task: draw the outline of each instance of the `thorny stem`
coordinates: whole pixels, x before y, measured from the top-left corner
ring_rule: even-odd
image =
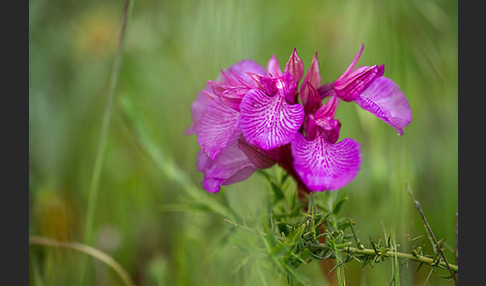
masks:
[[[458,285],[458,282],[454,272],[453,271],[444,254],[434,234],[430,226],[427,221],[418,201],[415,200],[414,203],[422,218],[427,229],[432,237],[441,256],[444,261],[445,264],[455,282],[455,285]]]
[[[339,251],[354,254],[360,254],[370,256],[375,256],[377,255],[385,257],[396,257],[400,258],[419,262],[427,264],[431,266],[440,266],[444,268],[447,268],[454,272],[458,272],[458,265],[448,264],[444,262],[438,262],[438,261],[428,257],[417,255],[392,251],[388,251],[385,253],[376,253],[374,249],[360,249],[352,247],[347,247],[343,246],[340,248],[338,248]]]
[[[447,260],[429,224],[420,206],[420,203],[416,200],[415,200],[412,192],[410,187],[407,182],[406,188],[409,194],[414,202],[414,204],[420,215],[424,223],[438,250],[446,266],[455,282],[455,285],[458,285],[458,282],[454,272]],[[456,228],[456,232],[457,234],[457,230]]]

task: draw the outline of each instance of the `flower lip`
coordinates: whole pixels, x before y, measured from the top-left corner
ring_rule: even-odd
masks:
[[[304,115],[304,111],[302,105],[298,104],[289,104],[283,96],[277,95],[270,97],[262,91],[258,89],[252,89],[245,95],[240,106],[241,114],[240,123],[241,129],[245,137],[250,144],[254,144],[265,150],[273,149],[291,142],[294,136],[298,131],[303,123]]]
[[[302,134],[298,133],[291,145],[291,149],[294,160],[293,165],[295,170],[307,188],[313,191],[332,191],[342,188],[353,180],[359,171],[361,161],[360,146],[358,142],[348,138],[334,144],[330,142],[323,136],[317,136],[312,140],[306,139]]]

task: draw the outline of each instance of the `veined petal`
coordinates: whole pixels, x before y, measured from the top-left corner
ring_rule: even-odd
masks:
[[[323,85],[318,88],[317,89],[318,94],[319,94],[321,99],[323,99],[327,97],[336,95],[336,91],[334,89],[334,82],[330,82],[332,83],[327,83]]]
[[[322,135],[317,137],[313,140],[308,141],[302,134],[298,133],[291,145],[294,162],[294,167],[297,173],[307,187],[313,191],[336,190],[342,188],[354,179],[359,170],[361,160],[359,143],[351,139],[345,139],[335,144],[328,142]]]
[[[242,86],[238,87],[233,87],[228,89],[224,91],[220,94],[220,98],[224,104],[237,111],[239,111],[239,106],[244,96],[250,89],[250,88]]]
[[[270,77],[263,76],[259,77],[259,82],[262,87],[264,92],[268,95],[272,96],[278,93],[279,94],[286,98],[289,103],[295,103],[295,98],[297,94],[297,84],[293,80],[293,78],[289,72],[284,72],[281,76],[277,77]]]
[[[340,121],[330,117],[323,117],[325,118],[320,118],[314,122],[316,125],[321,127],[322,129],[321,133],[324,137],[329,143],[335,143],[337,142],[339,138],[341,125]]]
[[[293,52],[290,57],[285,67],[284,72],[289,72],[292,76],[295,83],[298,84],[302,78],[303,77],[304,69],[304,65],[300,57],[297,55],[296,48],[294,48]]]
[[[284,72],[283,76],[278,77],[275,83],[279,93],[286,99],[288,103],[292,104],[296,102],[295,101],[297,93],[297,85],[293,79],[292,75],[288,72]]]
[[[269,168],[279,161],[280,157],[280,152],[279,148],[274,149],[270,150],[263,150],[255,146],[249,144],[242,139],[238,139],[238,146],[245,154],[255,167],[259,169],[264,169]]]
[[[205,153],[213,160],[217,158],[225,148],[235,141],[241,133],[238,127],[238,123],[240,116],[238,112],[230,108],[222,102],[220,98],[216,98],[209,103],[204,111],[196,130],[197,134],[197,141]]]
[[[222,82],[228,84],[235,86],[247,85],[254,86],[254,80],[246,73],[253,73],[262,75],[266,73],[265,69],[261,66],[255,62],[251,60],[242,60],[236,64],[231,66],[226,70],[222,72]]]
[[[356,65],[359,60],[361,55],[364,48],[364,44],[362,44],[359,51],[353,60],[346,70],[334,83],[334,89],[337,94],[342,100],[347,101],[352,101],[358,97],[364,89],[370,85],[375,79],[383,75],[384,71],[384,65],[364,66],[354,69]]]
[[[208,83],[202,91],[198,95],[191,107],[191,113],[193,121],[190,126],[185,131],[185,135],[191,135],[196,133],[201,121],[201,118],[207,105],[215,98],[221,95],[224,91],[234,87],[245,88],[258,88],[258,83],[247,73],[265,74],[265,69],[252,60],[242,60],[236,64],[229,67],[229,68],[222,72],[217,81],[208,81]],[[230,106],[234,108],[239,103],[240,99],[236,97],[236,90],[230,92],[225,99]]]
[[[227,147],[216,160],[212,160],[207,156],[205,152],[201,150],[198,155],[198,170],[204,173],[204,178],[202,182],[202,185],[207,191],[212,193],[219,192],[221,185],[227,185],[242,181],[246,179],[252,175],[256,169],[243,152],[238,148],[236,140],[234,143]]]
[[[282,75],[282,71],[281,70],[277,59],[275,55],[272,55],[267,65],[267,75],[274,77],[277,77]]]
[[[384,71],[384,65],[379,66],[375,65],[373,66],[366,66],[360,67],[342,76],[334,82],[334,89],[336,93],[342,100],[347,101],[352,101],[358,97],[364,89],[365,89],[376,79],[383,75]]]
[[[195,101],[192,103],[191,108],[191,115],[193,120],[190,126],[185,130],[185,134],[188,135],[196,134],[197,126],[200,124],[203,113],[209,102],[210,102],[214,99],[208,96],[208,94],[213,94],[211,93],[211,89],[208,85],[204,90],[199,93]]]
[[[328,117],[334,117],[339,103],[339,98],[338,100],[337,96],[333,95],[328,100],[325,105],[319,108],[315,113],[315,119],[318,120],[321,118]]]
[[[309,93],[309,87],[307,86],[307,82],[309,84],[315,89],[319,88],[321,84],[321,80],[319,64],[317,56],[317,52],[315,52],[312,62],[302,83],[300,90],[300,94],[303,105],[306,107],[308,101]]]
[[[313,114],[318,110],[320,109],[322,105],[322,101],[319,94],[312,84],[308,82],[304,82],[305,87],[306,85],[305,92],[307,95],[307,100],[304,104],[303,103],[306,114]]]
[[[407,99],[396,83],[390,79],[385,77],[380,77],[373,82],[368,88],[363,91],[359,97],[354,100],[362,108],[369,111],[376,116],[391,126],[401,135],[403,135],[404,127],[410,123],[412,119],[412,113]]]
[[[272,97],[268,96],[261,90],[253,89],[248,92],[243,99],[240,106],[241,116],[240,123],[241,129],[248,143],[256,145],[265,150],[273,149],[290,142],[301,126],[304,118],[304,111],[302,105],[298,104],[291,105],[287,103],[284,97],[278,94]]]
[[[353,70],[360,58],[363,50],[364,50],[364,45],[363,42],[360,49],[354,58],[352,62],[348,67],[344,73],[343,76],[345,76],[345,75]]]

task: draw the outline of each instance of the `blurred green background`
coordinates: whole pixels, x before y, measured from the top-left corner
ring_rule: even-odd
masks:
[[[196,169],[197,142],[195,136],[184,136],[184,130],[191,124],[190,105],[207,80],[215,80],[220,71],[243,59],[252,59],[264,66],[273,53],[283,68],[294,47],[308,69],[314,52],[318,52],[323,83],[335,80],[347,67],[363,42],[365,47],[359,65],[385,64],[385,75],[397,82],[408,98],[413,114],[412,122],[401,137],[389,126],[353,104],[341,103],[336,117],[342,122],[341,138],[351,137],[361,143],[363,161],[360,173],[344,190],[350,198],[341,211],[356,220],[361,239],[378,238],[385,232],[393,232],[402,251],[409,251],[412,244],[430,253],[431,249],[428,239],[409,240],[426,233],[421,219],[405,189],[405,184],[409,183],[436,235],[453,248],[455,243],[455,217],[458,210],[458,83],[457,62],[458,28],[457,1],[442,0],[381,1],[294,1],[218,0],[142,1],[134,1],[130,11],[118,83],[116,90],[99,181],[90,245],[109,254],[126,270],[136,285],[261,285],[287,285],[286,280],[275,277],[269,259],[254,252],[258,240],[224,222],[223,216],[196,206],[201,202],[227,205],[251,224],[264,208],[269,190],[262,177],[256,174],[244,182],[224,187],[219,194],[209,194],[200,187],[202,176]],[[103,115],[105,111],[112,67],[116,51],[124,2],[120,0],[91,1],[29,0],[29,233],[66,241],[84,242],[88,195],[99,142]],[[76,285],[83,275],[84,285],[121,285],[121,280],[109,267],[79,252],[32,244],[29,254],[30,285]],[[386,262],[361,269],[359,263],[350,262],[345,269],[348,285],[389,285],[392,273]],[[402,285],[424,285],[431,268],[425,265],[416,273],[418,265],[411,262],[401,268]],[[317,262],[298,268],[309,280],[309,285],[327,285]],[[452,285],[441,276],[447,272],[438,271],[429,276],[428,285]],[[455,257],[447,251],[449,262]]]

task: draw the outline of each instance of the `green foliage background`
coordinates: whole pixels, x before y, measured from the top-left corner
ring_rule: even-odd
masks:
[[[405,189],[406,181],[410,184],[436,235],[452,247],[455,243],[455,216],[458,209],[458,75],[457,70],[458,46],[457,0],[368,1],[293,1],[219,0],[143,1],[137,0],[131,9],[98,191],[93,229],[94,239],[91,245],[111,255],[130,274],[136,285],[261,285],[287,285],[286,279],[275,277],[269,258],[258,254],[259,239],[222,221],[224,216],[207,209],[227,204],[250,227],[262,222],[257,219],[265,208],[270,191],[263,177],[256,174],[246,181],[225,187],[217,194],[208,194],[198,185],[203,176],[196,169],[197,142],[195,136],[185,136],[184,131],[190,124],[190,105],[207,80],[215,79],[220,71],[243,59],[252,59],[264,66],[274,53],[283,67],[295,46],[307,69],[314,52],[318,52],[323,82],[333,81],[344,71],[362,44],[366,45],[359,65],[385,64],[385,75],[397,82],[408,98],[414,119],[401,137],[390,127],[353,104],[341,103],[336,117],[342,122],[341,138],[351,137],[361,143],[363,161],[360,173],[345,189],[349,198],[341,212],[355,219],[362,241],[370,237],[378,239],[385,231],[393,232],[402,251],[410,250],[410,239],[425,234],[424,226]],[[29,234],[46,236],[60,240],[83,242],[89,187],[99,141],[102,117],[106,107],[109,81],[117,44],[123,5],[121,0],[89,1],[29,0]],[[86,285],[120,285],[120,280],[112,270],[95,259],[88,258],[86,270],[81,272],[84,254],[44,246],[29,246],[30,285],[71,285],[83,275]],[[385,262],[361,270],[358,263],[349,263],[345,269],[347,284],[352,285],[388,285],[393,273]],[[423,285],[431,269],[411,262],[401,268],[400,277],[403,285]],[[309,279],[309,285],[327,285],[317,262],[297,270]],[[433,273],[429,285],[450,285],[439,273]],[[430,253],[430,244],[426,238],[414,242]],[[447,259],[455,261],[450,252]]]

